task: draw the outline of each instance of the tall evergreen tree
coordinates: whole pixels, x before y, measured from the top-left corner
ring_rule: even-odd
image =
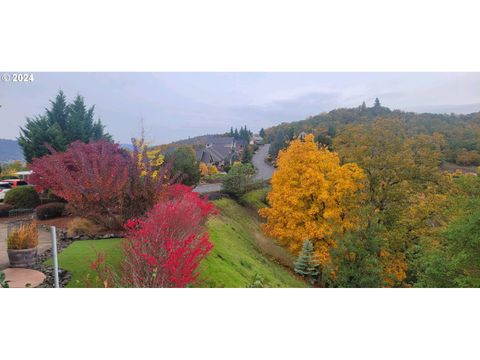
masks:
[[[376,108],[381,107],[381,104],[378,98],[376,98],[374,103],[374,107]]]
[[[266,136],[264,128],[261,128],[259,134],[262,138],[266,138],[264,137]]]
[[[74,102],[70,104],[67,103],[66,98],[63,92],[59,91],[54,101],[50,101],[51,104],[50,109],[46,109],[44,115],[39,115],[32,118],[28,118],[25,127],[21,128],[20,135],[18,141],[23,150],[26,161],[31,162],[33,158],[40,157],[49,153],[49,151],[45,145],[48,144],[58,151],[65,151],[68,145],[73,142],[79,140],[86,143],[92,140],[111,140],[111,136],[104,131],[104,126],[100,120],[94,121],[94,107],[87,109],[83,98],[79,95],[75,98]]]

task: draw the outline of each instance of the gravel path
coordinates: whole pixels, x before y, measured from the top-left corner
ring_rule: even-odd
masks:
[[[221,184],[219,183],[215,183],[217,184],[205,184],[197,186],[193,191],[195,192],[202,193],[206,193],[217,192],[221,190]]]

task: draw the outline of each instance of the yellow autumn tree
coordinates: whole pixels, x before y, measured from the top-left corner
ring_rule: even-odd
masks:
[[[260,210],[260,215],[266,218],[267,222],[263,226],[266,234],[275,238],[293,253],[297,255],[304,241],[308,239],[313,242],[316,254],[322,265],[328,262],[331,248],[335,245],[337,236],[348,230],[354,229],[358,221],[355,211],[360,205],[363,195],[366,177],[362,169],[352,163],[341,165],[338,155],[324,147],[320,148],[314,140],[314,136],[310,134],[303,140],[298,139],[291,142],[286,150],[280,151],[278,158],[278,168],[273,175],[272,182],[272,189],[267,198],[270,206]]]
[[[154,169],[154,172],[152,173],[152,177],[156,177],[159,169],[164,162],[164,155],[162,154],[160,149],[149,149],[148,146],[143,137],[139,139],[133,139],[134,146],[135,144],[139,150],[138,157],[138,161],[139,165],[143,168],[145,164],[143,158],[145,153],[147,158],[147,163],[150,168]],[[143,170],[142,176],[146,176],[146,170]]]
[[[199,166],[200,173],[202,177],[210,175],[209,174],[209,168],[207,164],[203,162],[201,162],[200,161]]]

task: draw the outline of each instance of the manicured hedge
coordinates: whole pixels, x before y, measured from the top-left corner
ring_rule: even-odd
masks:
[[[15,208],[20,209],[32,209],[37,207],[40,203],[40,199],[38,194],[35,189],[31,186],[19,186],[12,189],[6,193],[4,201],[7,204],[11,205]]]
[[[42,205],[38,206],[36,209],[36,213],[37,219],[42,220],[44,220],[58,217],[62,216],[63,213],[65,208],[65,203],[61,203],[57,202],[55,203],[49,203]]]

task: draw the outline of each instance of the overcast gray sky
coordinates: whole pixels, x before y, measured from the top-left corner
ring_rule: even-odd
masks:
[[[26,118],[42,113],[61,88],[70,101],[76,94],[84,95],[87,105],[95,105],[95,112],[118,142],[129,143],[132,136],[139,136],[142,118],[147,138],[151,143],[159,144],[203,134],[226,132],[232,127],[247,126],[254,131],[286,121],[301,120],[309,116],[340,107],[359,106],[364,100],[370,107],[375,97],[379,97],[383,105],[391,108],[418,112],[465,113],[480,111],[480,73],[34,73],[34,83],[0,82],[0,138],[15,139]]]

